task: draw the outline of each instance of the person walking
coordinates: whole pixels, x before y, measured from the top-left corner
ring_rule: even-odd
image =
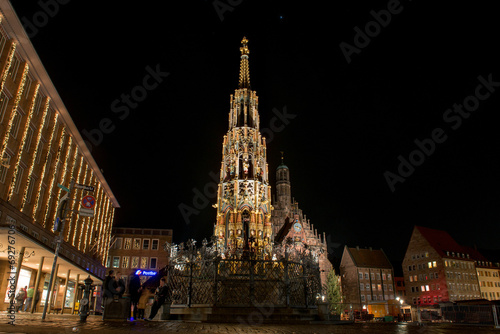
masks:
[[[115,279],[116,283],[116,292],[114,298],[121,298],[122,296],[125,292],[126,286],[125,288],[125,283],[122,277],[121,276],[121,272],[118,272],[116,275]]]
[[[24,307],[24,312],[30,311],[30,310],[34,295],[34,287],[32,286],[27,290],[26,295],[26,299]]]
[[[149,321],[152,321],[156,315],[161,306],[164,304],[168,296],[168,289],[166,285],[166,279],[161,277],[160,281],[160,285],[156,290],[155,294],[154,303],[153,303],[149,317],[143,320]]]
[[[34,301],[34,305],[33,312],[36,312],[37,310],[37,306],[40,300],[40,289],[37,289],[36,293],[35,291]]]
[[[15,310],[17,313],[22,308],[26,294],[26,290],[25,292],[24,288],[20,288],[15,298],[16,299]]]
[[[113,297],[116,293],[116,283],[113,270],[109,270],[108,274],[105,278],[104,282],[103,283],[103,291],[102,302],[101,307],[104,308],[106,304],[107,299],[109,298],[113,298]]]
[[[141,283],[141,292],[137,306],[138,310],[138,314],[137,315],[138,319],[144,319],[145,315],[145,310],[147,305],[152,305],[148,303],[150,298],[151,297],[155,295],[151,292],[151,290],[145,287]]]
[[[140,296],[141,296],[142,288],[139,276],[134,274],[134,275],[129,284],[129,291],[131,302],[131,310],[133,320],[137,319],[138,304]]]

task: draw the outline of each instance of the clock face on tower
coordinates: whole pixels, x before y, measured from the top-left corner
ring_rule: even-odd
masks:
[[[302,228],[300,223],[298,222],[296,222],[293,226],[293,227],[296,232],[300,232]]]

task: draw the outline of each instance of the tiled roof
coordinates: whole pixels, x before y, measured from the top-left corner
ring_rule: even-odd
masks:
[[[368,249],[362,249],[355,247],[357,248],[347,248],[354,262],[357,267],[365,267],[382,268],[393,269],[392,265],[382,250]]]
[[[450,257],[452,253],[459,254],[467,254],[471,255],[470,248],[459,245],[446,231],[438,230],[420,226],[416,226],[416,228],[421,234],[438,253],[442,257]],[[451,253],[448,256],[446,252]]]

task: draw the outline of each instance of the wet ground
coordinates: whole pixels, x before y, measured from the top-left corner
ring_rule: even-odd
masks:
[[[242,334],[247,333],[258,334],[262,333],[269,334],[354,334],[362,333],[373,334],[448,334],[456,333],[500,334],[500,329],[496,329],[492,326],[481,326],[431,323],[420,326],[415,323],[362,323],[335,325],[329,324],[320,324],[298,325],[283,324],[275,325],[227,324],[219,323],[215,324],[173,321],[155,321],[151,322],[141,321],[109,321],[103,322],[101,316],[89,316],[86,323],[80,323],[80,317],[73,315],[58,315],[48,314],[45,320],[41,320],[41,314],[16,314],[14,325],[10,325],[6,312],[0,312],[0,334],[7,333],[38,333],[42,334],[57,333],[97,333],[101,334],[112,333],[130,333],[134,332],[157,333],[185,333],[208,334],[213,333],[230,334]]]

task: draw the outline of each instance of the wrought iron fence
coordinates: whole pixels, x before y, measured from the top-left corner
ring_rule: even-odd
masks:
[[[234,253],[230,258],[225,258],[227,253],[214,246],[209,248],[206,241],[201,249],[194,248],[194,241],[185,245],[176,246],[170,245],[165,246],[170,255],[168,270],[168,284],[171,295],[172,305],[185,305],[190,307],[196,305],[251,307],[257,305],[272,305],[276,307],[316,307],[316,299],[321,291],[319,272],[319,266],[312,252],[295,252],[292,248],[275,249],[271,259],[265,259],[261,256],[239,252]]]

